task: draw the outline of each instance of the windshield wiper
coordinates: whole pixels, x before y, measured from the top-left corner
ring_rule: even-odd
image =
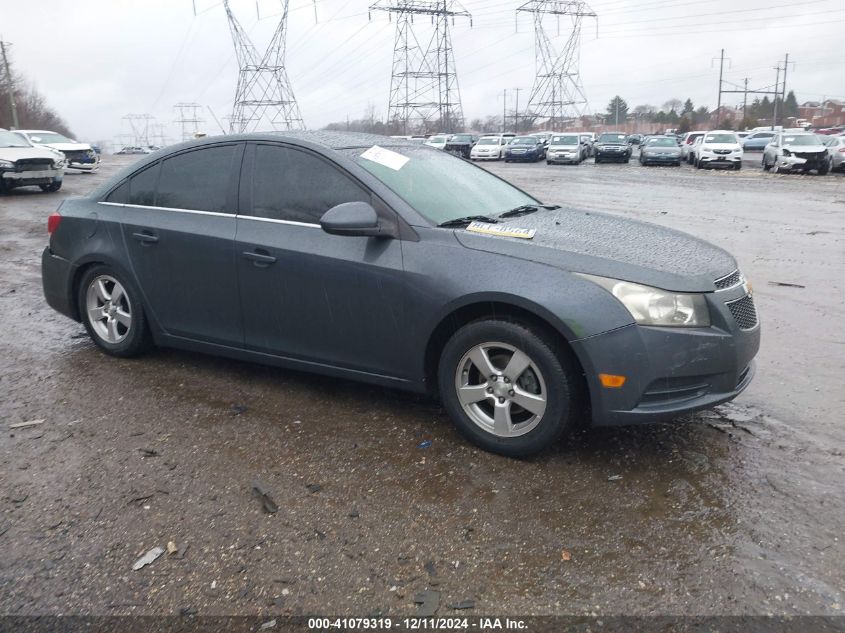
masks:
[[[497,216],[500,218],[508,218],[526,215],[537,212],[541,209],[550,210],[555,210],[561,207],[558,205],[523,205],[507,211]]]
[[[445,228],[452,228],[465,226],[475,221],[490,223],[498,223],[498,220],[487,216],[479,215],[473,215],[449,220],[438,225],[438,227]]]

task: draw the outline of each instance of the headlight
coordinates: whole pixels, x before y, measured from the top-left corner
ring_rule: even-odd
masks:
[[[9,169],[14,168],[14,162],[6,160],[0,160],[0,168],[4,168]]]
[[[64,166],[65,162],[63,158],[58,158],[53,161],[53,168],[56,169],[62,168]]]
[[[624,305],[638,324],[644,325],[670,327],[706,327],[710,325],[709,309],[703,294],[683,293],[676,293],[624,281],[585,274],[577,273],[581,277],[589,280],[606,289]]]
[[[791,156],[791,152],[789,150],[784,148],[782,153],[784,157],[789,157]]]

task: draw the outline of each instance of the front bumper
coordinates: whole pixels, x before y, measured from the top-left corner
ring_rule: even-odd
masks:
[[[518,154],[506,153],[505,158],[506,160],[515,161],[531,161],[535,162],[540,159],[540,154],[536,152],[532,152],[528,153],[522,153]]]
[[[776,156],[778,168],[782,170],[809,170],[822,168],[828,164],[828,157],[820,158],[807,159],[792,155],[793,156]]]
[[[741,164],[743,157],[741,153],[739,154],[727,154],[723,155],[711,154],[702,154],[698,159],[701,164],[712,166],[717,166],[732,167],[737,164]]]
[[[18,171],[7,169],[0,169],[0,176],[4,183],[15,187],[22,186],[29,186],[61,182],[63,179],[63,168],[52,169],[44,169],[25,171]]]
[[[741,330],[732,316],[726,303],[744,298],[746,292],[740,288],[735,290],[708,294],[712,325],[706,328],[667,328],[630,325],[605,333],[573,342],[573,348],[585,371],[591,397],[592,421],[595,426],[607,426],[645,423],[671,419],[682,414],[712,407],[735,398],[750,384],[755,372],[754,358],[760,346],[760,326],[758,321],[752,329]],[[627,380],[621,388],[602,387],[598,377],[600,373],[625,376]]]
[[[643,154],[642,159],[644,163],[656,163],[677,164],[681,162],[682,158],[680,154],[669,155],[653,154]]]
[[[73,319],[79,321],[79,319],[73,298],[73,279],[76,269],[69,261],[56,255],[47,246],[42,254],[42,284],[44,295],[48,305],[60,313]]]
[[[497,151],[493,152],[486,152],[482,153],[478,152],[472,152],[470,156],[472,160],[498,160],[500,157],[500,152]]]
[[[553,163],[573,163],[580,162],[580,153],[576,152],[549,152],[547,156],[547,160]]]
[[[615,160],[622,161],[630,159],[630,152],[626,149],[612,150],[596,148],[594,155],[596,159],[605,160]]]

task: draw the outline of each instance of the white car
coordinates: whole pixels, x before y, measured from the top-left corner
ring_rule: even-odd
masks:
[[[61,153],[51,149],[42,147],[36,147],[20,136],[5,130],[0,130],[0,193],[19,187],[28,186],[39,186],[44,192],[54,192],[59,190],[62,185],[65,159]]]
[[[484,136],[480,138],[471,150],[470,155],[471,160],[501,160],[504,156],[504,148],[510,140],[498,135],[493,136]]]
[[[66,168],[87,172],[92,172],[98,170],[100,158],[89,144],[80,143],[55,132],[42,130],[15,130],[14,133],[24,138],[33,145],[52,148],[63,153],[67,161]]]
[[[683,138],[681,144],[681,156],[682,160],[691,163],[693,162],[691,150],[692,150],[696,140],[705,134],[705,132],[687,132]]]
[[[585,146],[580,136],[577,132],[570,134],[556,134],[551,136],[548,147],[546,160],[547,164],[569,163],[577,165],[581,163],[585,153]]]
[[[444,150],[448,141],[451,137],[447,135],[437,135],[429,138],[424,144],[428,146],[433,147],[437,149]]]
[[[692,150],[694,157],[694,164],[699,170],[708,167],[724,167],[736,170],[740,170],[742,166],[743,154],[743,149],[735,133],[730,130],[714,130],[707,132],[695,141]]]
[[[801,171],[805,173],[815,169],[819,175],[826,175],[830,168],[830,156],[827,148],[822,140],[815,134],[803,132],[799,133],[785,131],[777,133],[763,151],[762,165],[765,170],[771,170],[776,173],[782,171]]]

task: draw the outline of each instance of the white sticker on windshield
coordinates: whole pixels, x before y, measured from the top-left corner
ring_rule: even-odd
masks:
[[[507,226],[503,226],[476,221],[474,221],[466,227],[467,231],[485,234],[526,239],[533,239],[536,233],[536,229],[529,229]]]
[[[410,159],[400,154],[376,145],[361,154],[361,158],[377,163],[399,172]]]

